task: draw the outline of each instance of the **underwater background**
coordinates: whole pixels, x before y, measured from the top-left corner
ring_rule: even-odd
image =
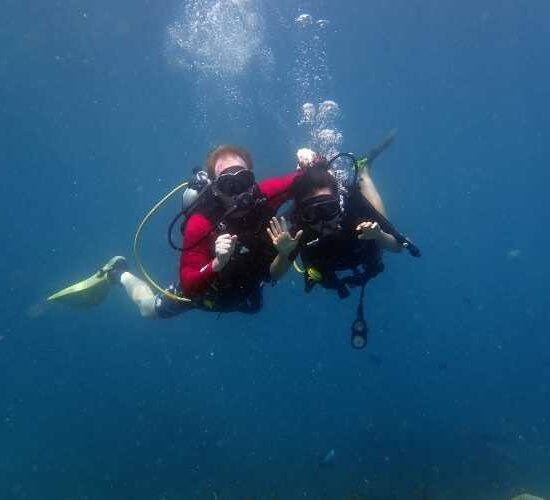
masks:
[[[550,3],[545,0],[369,0],[164,0],[73,0],[48,2],[3,0],[0,11],[0,195],[2,228],[0,358],[0,499],[425,499],[507,499],[526,491],[550,499],[550,375],[548,225],[550,64]],[[366,288],[366,313],[370,329],[367,349],[354,351],[348,342],[358,294],[344,301],[320,289],[304,295],[302,277],[294,272],[265,293],[265,309],[257,316],[188,313],[168,321],[144,321],[120,289],[112,289],[107,302],[83,312],[45,304],[47,295],[92,273],[114,254],[131,255],[133,233],[144,214],[172,186],[186,179],[214,145],[230,141],[251,149],[259,179],[292,171],[297,147],[364,153],[394,128],[399,129],[395,144],[375,162],[373,174],[392,221],[421,247],[424,256],[387,255],[385,272]],[[143,257],[149,271],[165,284],[176,278],[178,256],[166,244],[166,226],[179,207],[176,200],[147,227]]]

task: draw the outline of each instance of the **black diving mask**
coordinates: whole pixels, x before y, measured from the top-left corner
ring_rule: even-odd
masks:
[[[263,204],[267,200],[261,194],[255,182],[255,178],[252,171],[241,166],[231,166],[224,170],[222,174],[214,181],[213,185],[214,193],[220,200],[228,211],[224,217],[238,217],[251,211]]]
[[[299,209],[301,219],[307,224],[313,225],[322,222],[328,222],[334,220],[340,215],[341,211],[339,200],[332,195],[320,195],[309,199],[302,203]]]
[[[255,183],[255,178],[253,172],[250,170],[241,166],[229,166],[214,182],[215,188],[223,195],[231,197],[238,196],[251,190]]]

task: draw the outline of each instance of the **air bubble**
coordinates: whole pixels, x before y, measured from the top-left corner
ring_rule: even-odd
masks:
[[[319,120],[326,121],[330,120],[334,120],[338,118],[340,113],[340,109],[338,103],[332,100],[325,100],[319,105],[318,112]]]
[[[312,24],[313,24],[313,19],[311,15],[306,13],[299,15],[295,20],[296,23],[302,27],[308,26]]]
[[[311,124],[315,121],[316,112],[314,104],[310,103],[304,103],[302,106],[302,116],[300,121],[303,125],[305,123],[309,124]]]

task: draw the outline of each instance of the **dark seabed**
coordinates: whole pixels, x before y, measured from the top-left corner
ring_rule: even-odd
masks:
[[[166,0],[3,1],[0,11],[0,195],[2,228],[0,358],[0,500],[348,499],[507,500],[525,491],[550,500],[550,374],[548,226],[550,64],[549,1],[487,0],[462,2],[447,0]],[[364,153],[394,127],[399,129],[395,144],[377,161],[373,174],[393,222],[422,248],[423,258],[388,254],[385,272],[366,288],[366,310],[371,334],[365,351],[352,350],[348,335],[358,297],[342,300],[319,289],[304,295],[302,277],[294,272],[266,293],[264,310],[257,316],[188,313],[169,321],[144,321],[120,289],[113,289],[105,303],[83,312],[46,304],[48,294],[91,273],[114,254],[128,255],[131,265],[133,233],[144,214],[172,186],[186,179],[212,146],[228,141],[251,149],[259,178],[291,172],[299,146]],[[146,229],[143,258],[154,275],[165,284],[176,277],[178,255],[166,245],[165,229],[179,205],[174,201]]]

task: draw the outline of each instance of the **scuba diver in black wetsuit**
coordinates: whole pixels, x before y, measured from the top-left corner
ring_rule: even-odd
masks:
[[[405,247],[414,256],[420,256],[418,248],[408,239],[397,231],[386,218],[384,205],[370,175],[370,164],[393,140],[392,134],[386,141],[358,161],[353,155],[347,153],[341,154],[328,161],[317,155],[316,165],[294,181],[292,188],[295,208],[292,218],[296,229],[304,231],[297,251],[304,266],[305,288],[307,293],[317,284],[329,289],[335,289],[341,299],[350,296],[350,288],[360,287],[360,299],[355,320],[352,325],[352,347],[362,349],[367,343],[367,326],[363,312],[364,290],[368,281],[379,274],[384,268],[382,257],[383,250],[399,252]],[[331,167],[335,160],[342,157],[352,158],[354,166],[354,177],[350,186],[342,186],[337,180]],[[309,150],[301,150],[301,154],[315,154]]]

